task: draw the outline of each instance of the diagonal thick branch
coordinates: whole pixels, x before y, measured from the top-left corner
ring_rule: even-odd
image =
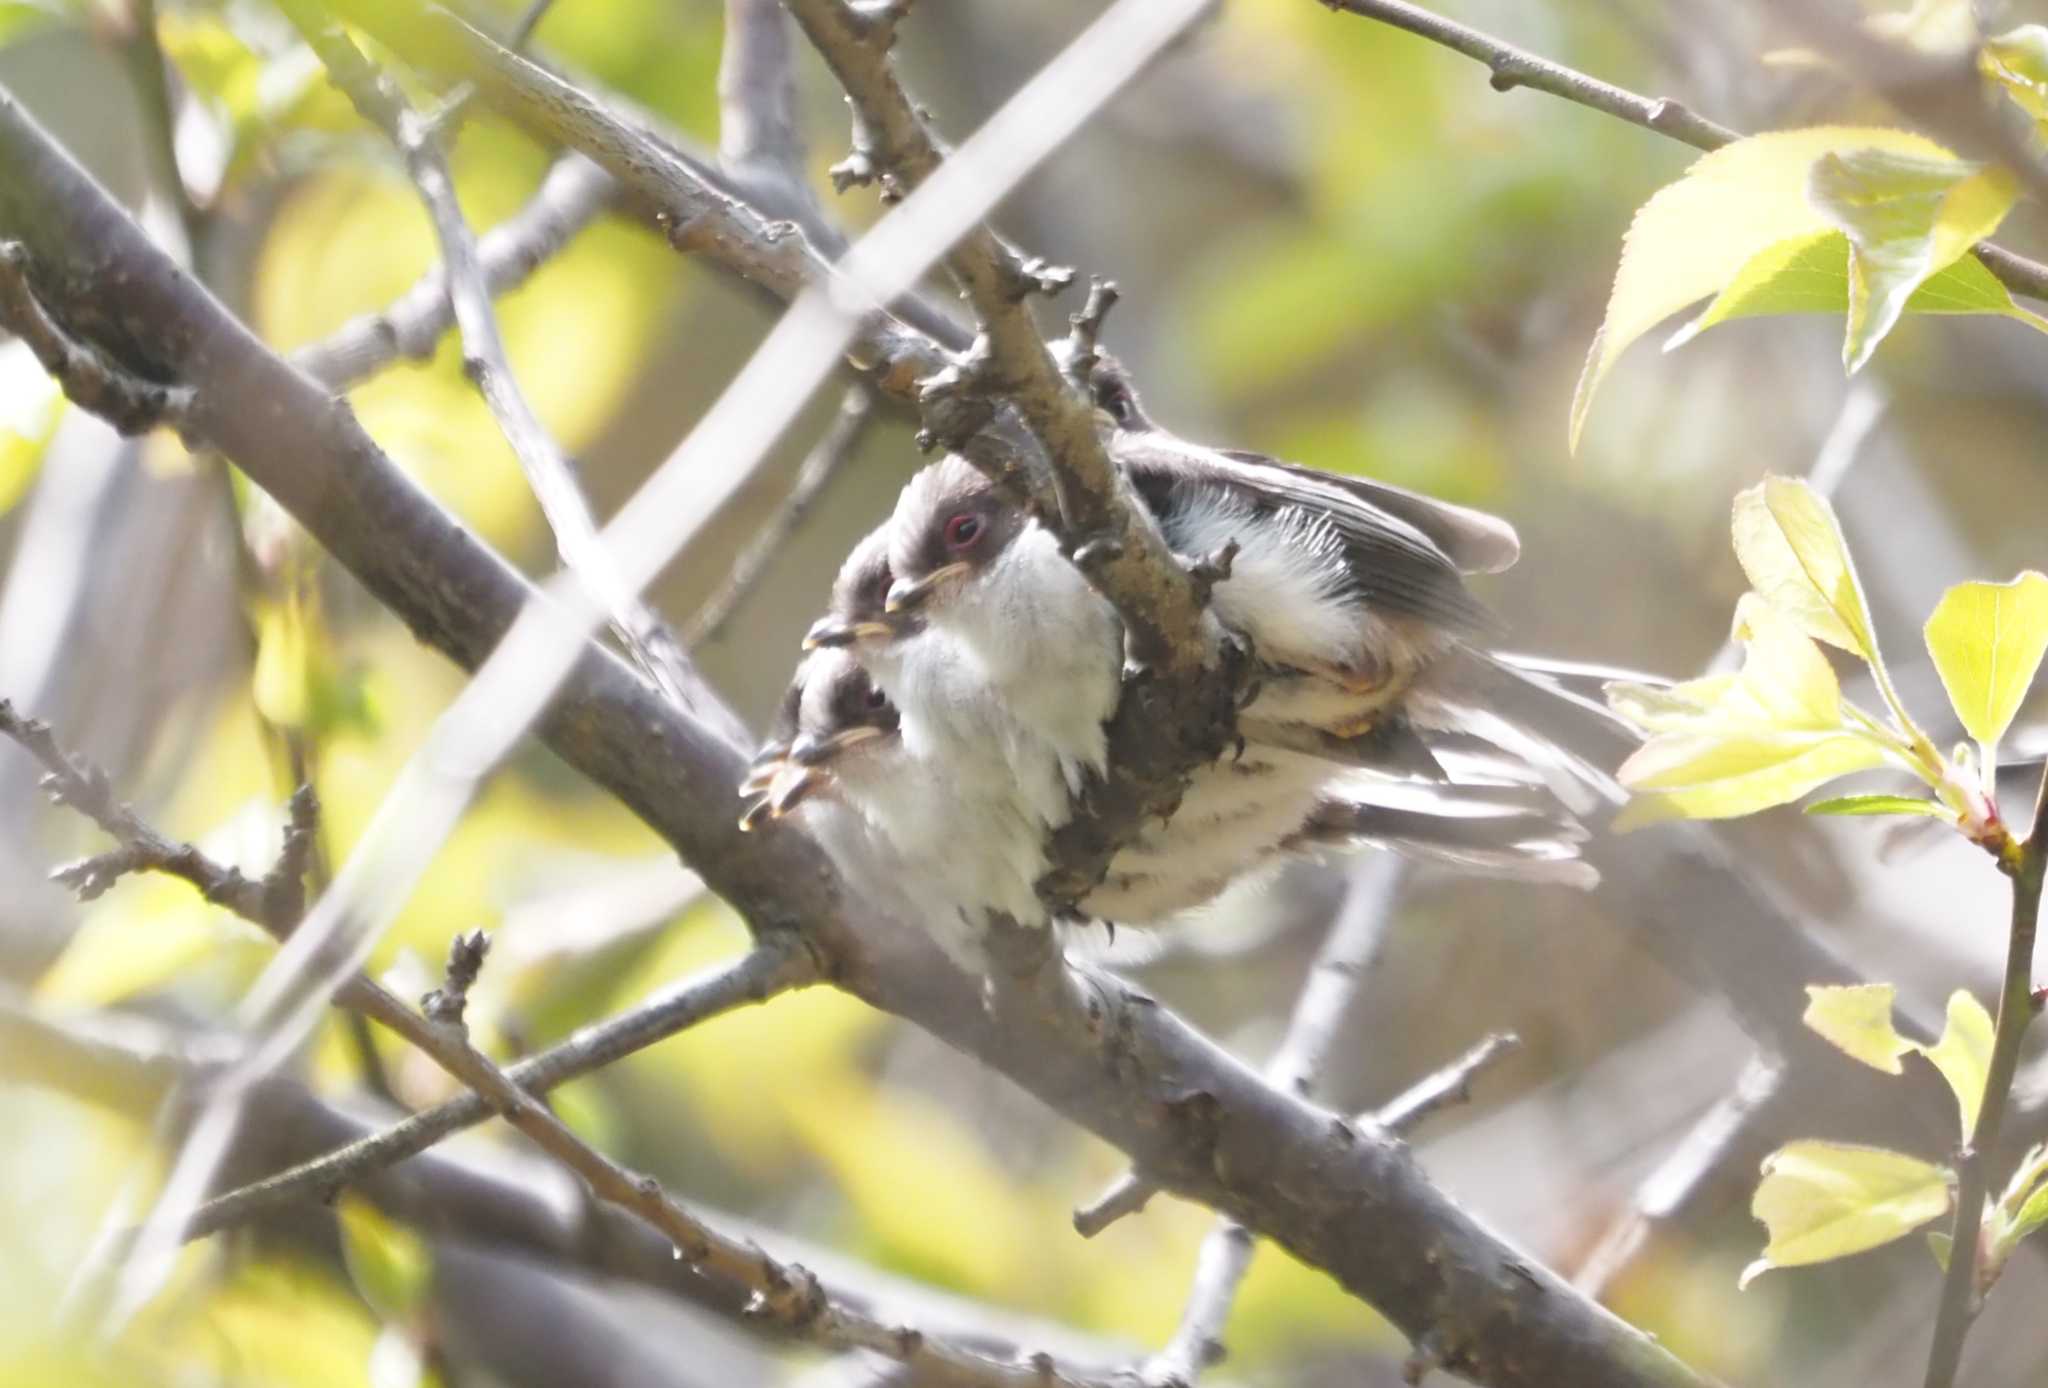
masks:
[[[1433,1351],[1446,1369],[1501,1388],[1570,1383],[1582,1388],[1706,1383],[1658,1345],[1535,1267],[1432,1187],[1401,1144],[1270,1086],[1165,1010],[1114,978],[1096,975],[992,1014],[925,941],[849,899],[815,847],[792,830],[742,836],[736,827],[739,751],[659,698],[612,656],[588,648],[538,729],[554,750],[641,814],[766,939],[797,930],[839,984],[973,1055],[1125,1152],[1165,1188],[1218,1208],[1332,1275]],[[34,256],[47,306],[66,323],[104,327],[103,348],[174,366],[195,393],[186,427],[247,471],[420,636],[465,666],[481,663],[530,592],[521,578],[402,476],[337,400],[275,356],[167,259],[7,96],[0,93],[0,236],[20,239]],[[126,292],[106,297],[107,276],[117,276]]]

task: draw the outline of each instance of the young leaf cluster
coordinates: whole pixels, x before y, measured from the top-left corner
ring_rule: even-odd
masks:
[[[1723,321],[1758,315],[1816,312],[1844,315],[1843,361],[1850,374],[1860,370],[1906,312],[2003,316],[2048,332],[2048,320],[2019,306],[1971,250],[1994,232],[2018,199],[2018,182],[2005,168],[1964,160],[1934,141],[1913,132],[1875,126],[1821,126],[1766,133],[1733,142],[1708,154],[1642,205],[1629,227],[1601,329],[1594,339],[1572,403],[1568,438],[1575,450],[1597,389],[1625,349],[1659,323],[1702,298],[1711,302],[1665,342],[1667,352]],[[1918,6],[1913,27],[1900,26],[1908,16],[1879,16],[1872,22],[1889,37],[1922,49],[1948,51],[1957,35],[1975,44],[1984,83],[2048,130],[2048,26],[2033,24],[1978,42],[1967,4]],[[1917,22],[1921,10],[1941,10],[1942,22]],[[1799,61],[1825,63],[1818,55],[1802,54]]]
[[[1651,736],[1618,774],[1636,796],[1617,823],[1626,828],[1667,818],[1732,818],[1790,802],[1844,775],[1878,768],[1902,772],[1920,781],[1926,794],[1849,794],[1810,806],[1808,812],[1845,815],[1916,814],[1944,820],[1990,850],[2010,870],[2019,849],[1996,805],[1994,776],[2000,743],[2048,650],[2048,577],[2030,571],[2005,584],[1965,583],[1950,589],[1926,624],[1924,638],[1958,719],[1974,741],[1945,754],[1932,742],[1899,698],[1877,642],[1862,589],[1837,519],[1823,497],[1803,481],[1772,476],[1735,498],[1732,525],[1735,553],[1753,589],[1737,604],[1733,634],[1744,650],[1742,669],[1669,687],[1617,682],[1608,691],[1612,706]],[[1867,665],[1885,709],[1875,714],[1846,699],[1823,645],[1845,652]]]

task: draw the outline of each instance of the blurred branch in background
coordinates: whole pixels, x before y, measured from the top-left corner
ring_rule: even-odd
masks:
[[[831,424],[808,452],[786,495],[735,559],[720,586],[689,620],[683,642],[689,649],[715,637],[747,595],[785,551],[785,547],[821,494],[858,450],[868,430],[875,408],[873,395],[863,384],[849,387]]]
[[[1473,58],[1492,69],[1491,86],[1504,93],[1525,86],[1610,115],[1703,150],[1714,150],[1741,137],[1738,132],[1703,118],[1673,100],[1646,98],[1531,53],[1402,0],[1315,0],[1325,6],[1399,28]],[[1801,3],[1772,9],[1826,37],[1832,51],[1847,51],[1877,77],[1880,90],[1897,91],[1910,103],[1912,92],[1932,74],[1953,89],[1960,78],[1968,78],[1967,104],[1977,115],[1965,120],[1944,100],[1938,127],[1954,126],[1970,136],[1971,145],[1985,142],[1987,130],[1998,129],[1997,143],[2003,153],[2012,136],[2004,123],[1991,121],[1976,84],[1974,65],[1918,63],[1892,45],[1870,38],[1859,27],[1824,8]],[[2048,266],[1987,242],[1975,247],[1975,253],[2009,289],[2039,299],[2048,299]],[[2020,167],[2039,169],[2037,155],[2028,150]],[[1903,71],[1910,79],[1901,84],[1891,81]]]
[[[745,725],[701,679],[664,620],[615,572],[574,466],[539,421],[511,372],[476,242],[455,195],[453,178],[437,125],[414,111],[391,78],[373,68],[348,36],[304,0],[285,0],[284,9],[364,118],[377,126],[399,151],[436,229],[448,301],[462,341],[465,373],[486,401],[516,455],[553,535],[563,565],[591,590],[632,659],[667,698],[736,741],[745,739]]]

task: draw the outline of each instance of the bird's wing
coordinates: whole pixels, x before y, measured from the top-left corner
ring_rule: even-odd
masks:
[[[1301,487],[1338,490],[1415,528],[1436,545],[1461,573],[1497,573],[1511,567],[1519,557],[1520,547],[1518,535],[1509,521],[1475,509],[1443,501],[1377,479],[1321,471],[1286,462],[1253,451],[1220,450],[1222,456],[1247,467],[1294,478]]]
[[[1340,543],[1347,575],[1360,598],[1376,610],[1443,625],[1453,632],[1491,632],[1498,623],[1464,585],[1459,564],[1423,527],[1344,483],[1354,481],[1248,454],[1235,454],[1166,442],[1153,435],[1153,440],[1119,443],[1115,455],[1141,497],[1171,536],[1170,516],[1175,488],[1187,486],[1223,492],[1252,519],[1284,512],[1291,523],[1327,527]]]

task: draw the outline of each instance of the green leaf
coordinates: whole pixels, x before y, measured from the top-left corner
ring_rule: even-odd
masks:
[[[367,1199],[349,1192],[338,1199],[336,1209],[344,1259],[351,1277],[364,1300],[387,1322],[411,1323],[423,1309],[433,1278],[433,1260],[428,1246],[419,1235],[382,1215]]]
[[[1737,817],[1788,803],[1836,777],[1883,765],[1887,753],[1870,739],[1851,734],[1783,733],[1736,740],[1688,739],[1689,745],[1668,745],[1672,740],[1659,737],[1621,767],[1620,779],[1626,787],[1656,792],[1633,801],[1613,822],[1622,831],[1673,817],[1712,819]],[[1637,759],[1655,748],[1662,761],[1638,766]],[[1632,776],[1632,770],[1650,773],[1645,777]]]
[[[1803,480],[1772,476],[1737,495],[1733,507],[1732,528],[1735,553],[1753,588],[1769,605],[1798,623],[1809,636],[1857,654],[1875,666],[1880,660],[1860,585],[1837,520],[1825,499]]]
[[[2038,24],[2025,25],[1985,41],[1979,52],[1979,69],[2044,130],[2048,130],[2048,28]]]
[[[2021,1205],[2009,1225],[2005,1240],[2008,1245],[2016,1243],[2039,1229],[2048,1222],[2048,1182],[2036,1186]]]
[[[2017,183],[2008,171],[1947,157],[1929,157],[1876,148],[1824,153],[1813,165],[1808,193],[1821,215],[1850,238],[1849,305],[1844,350],[1844,365],[1852,374],[1866,364],[1877,344],[1895,326],[1913,292],[1927,279],[1957,260],[1998,226],[2017,198]]]
[[[1846,314],[1849,306],[1849,239],[1838,231],[1791,239],[1760,252],[1703,312],[1677,331],[1663,346],[1672,351],[1710,327],[1741,317],[1808,312]],[[2040,331],[2048,331],[2048,320],[2017,305],[2009,291],[1974,254],[1966,254],[1923,281],[1907,299],[1906,311],[1934,315],[1976,314],[2010,317]]]
[[[1680,309],[1721,292],[1751,270],[1746,296],[1770,278],[1751,262],[1774,250],[1785,265],[1797,260],[1797,249],[1785,250],[1783,243],[1809,241],[1836,229],[1808,199],[1809,173],[1815,160],[1831,152],[1872,149],[1929,159],[1951,158],[1946,149],[1914,133],[1872,127],[1817,127],[1764,134],[1735,142],[1698,160],[1681,179],[1659,190],[1638,211],[1627,234],[1603,323],[1593,342],[1573,400],[1569,436],[1575,450],[1597,388],[1622,353],[1643,334]]]
[[[1966,1145],[1973,1137],[1986,1086],[1993,1043],[1994,1023],[1986,1009],[1966,990],[1957,990],[1950,996],[1944,1033],[1934,1046],[1923,1048],[1923,1053],[1947,1081],[1958,1102],[1961,1138]]]
[[[1825,1262],[1883,1245],[1948,1212],[1952,1203],[1953,1172],[1904,1153],[1877,1148],[1809,1140],[1791,1143],[1764,1159],[1762,1179],[1752,1200],[1752,1214],[1766,1225],[1770,1236],[1762,1255],[1743,1271],[1739,1284],[1745,1286],[1767,1269]]]
[[[1960,721],[1983,749],[1986,767],[1994,764],[1995,749],[2021,705],[2048,648],[2048,576],[2029,570],[2005,585],[1970,581],[1948,589],[1924,628],[1926,644]]]
[[[1951,1235],[1937,1231],[1930,1231],[1926,1236],[1927,1245],[1941,1272],[1946,1273],[1950,1261],[1953,1239]]]
[[[1605,686],[1606,699],[1615,712],[1649,732],[1694,731],[1703,723],[1714,721],[1717,708],[1740,680],[1735,674],[1710,676],[1669,687],[1614,680]]]
[[[1896,1032],[1892,1019],[1896,989],[1890,984],[1845,985],[1807,985],[1809,1003],[1801,1022],[1847,1055],[1893,1076],[1904,1072],[1899,1057],[1920,1048]]]
[[[1867,816],[1901,814],[1953,819],[1953,812],[1937,802],[1927,799],[1895,794],[1860,794],[1837,797],[1806,806],[1804,812],[1811,815],[1844,816]]]

